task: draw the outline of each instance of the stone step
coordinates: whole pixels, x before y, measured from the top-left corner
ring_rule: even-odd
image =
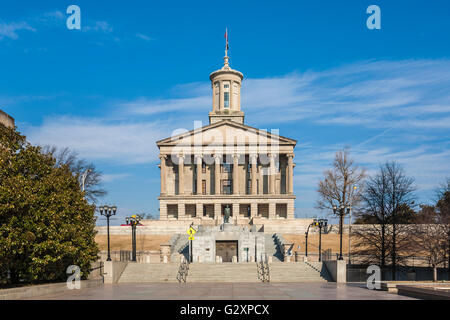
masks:
[[[175,282],[178,280],[176,278],[179,266],[179,265],[174,263],[162,264],[133,263],[128,263],[120,278],[118,282],[120,283],[131,282]]]

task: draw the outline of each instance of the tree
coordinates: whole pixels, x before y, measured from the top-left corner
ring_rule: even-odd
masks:
[[[158,220],[158,218],[156,214],[147,213],[143,213],[138,215],[144,220]]]
[[[439,200],[436,205],[437,219],[439,223],[443,226],[444,230],[444,236],[446,239],[446,243],[445,241],[447,259],[448,273],[448,279],[450,279],[450,179],[447,179],[447,189],[443,191]]]
[[[96,261],[98,250],[95,240],[95,227],[94,206],[87,203],[76,179],[67,165],[57,166],[54,158],[50,155],[42,152],[41,148],[29,144],[24,136],[12,129],[0,125],[0,279],[6,279],[9,273],[8,282],[13,283],[63,280],[67,279],[66,268],[70,265],[77,265],[80,269],[83,279],[89,274],[91,262]]]
[[[420,252],[426,255],[430,264],[433,268],[433,281],[437,281],[437,267],[446,261],[446,250],[447,244],[446,229],[445,225],[441,223],[439,215],[435,206],[422,205],[417,217],[415,226],[410,234],[411,238],[414,242],[416,252]]]
[[[380,230],[370,233],[378,236],[372,238],[369,243],[372,247],[379,248],[379,257],[382,270],[386,265],[387,254],[389,253],[392,267],[394,281],[396,274],[396,267],[401,258],[398,254],[399,245],[404,243],[403,250],[408,244],[404,236],[407,231],[402,225],[406,223],[412,223],[414,220],[414,211],[411,209],[414,204],[414,179],[406,176],[402,167],[397,162],[387,162],[381,166],[378,173],[374,176],[369,178],[365,185],[361,198],[364,202],[365,208],[359,212],[360,218],[369,219],[374,222],[372,229]],[[364,236],[361,231],[356,235],[364,240]],[[385,228],[388,224],[390,228]],[[379,243],[372,242],[377,240]]]
[[[83,176],[85,173],[84,188],[86,198],[96,204],[98,198],[105,196],[107,194],[106,190],[101,188],[101,181],[102,173],[97,170],[94,164],[86,162],[85,160],[78,158],[78,154],[66,147],[66,148],[59,149],[55,146],[47,146],[42,147],[43,153],[47,153],[54,157],[56,161],[55,163],[56,167],[67,166],[79,182],[81,187],[83,184]]]
[[[333,206],[346,205],[356,206],[360,200],[360,188],[353,188],[361,185],[366,175],[364,170],[359,168],[350,157],[348,148],[339,151],[335,154],[335,158],[332,165],[332,168],[324,172],[324,179],[319,181],[318,189],[319,197],[316,208],[332,210]]]

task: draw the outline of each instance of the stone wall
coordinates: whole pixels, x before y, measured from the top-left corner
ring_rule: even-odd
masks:
[[[14,127],[15,123],[13,118],[1,110],[0,111],[0,124],[4,125],[8,127]]]

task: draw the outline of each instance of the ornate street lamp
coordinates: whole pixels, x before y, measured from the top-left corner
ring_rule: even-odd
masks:
[[[345,205],[341,203],[340,202],[339,207],[335,206],[333,206],[333,211],[335,215],[339,215],[340,220],[339,224],[340,234],[340,252],[338,260],[343,260],[342,252],[342,248],[343,226],[343,219],[346,213],[350,213],[351,207],[350,205]]]
[[[319,262],[323,261],[322,260],[321,240],[322,229],[323,227],[327,227],[327,219],[318,219],[316,222],[316,226],[319,227]]]
[[[316,219],[314,219],[312,223],[308,225],[307,231],[305,233],[305,256],[307,259],[308,255],[308,238],[309,230],[311,226],[315,226],[316,222]]]
[[[142,218],[138,215],[133,215],[130,217],[126,217],[126,224],[131,226],[132,228],[132,257],[131,261],[137,262],[136,261],[136,227],[139,223],[141,219]]]
[[[109,229],[110,223],[109,225],[109,220],[111,216],[116,214],[117,208],[118,207],[114,206],[110,207],[105,205],[98,208],[101,215],[105,216],[107,219],[107,238],[108,254],[106,262],[107,261],[111,261],[110,252],[110,234]]]

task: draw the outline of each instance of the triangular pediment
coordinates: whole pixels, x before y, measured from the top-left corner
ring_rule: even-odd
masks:
[[[157,142],[158,147],[165,146],[191,146],[200,145],[204,146],[219,145],[290,145],[295,146],[298,141],[272,133],[228,120],[224,120],[219,122],[164,139]]]

